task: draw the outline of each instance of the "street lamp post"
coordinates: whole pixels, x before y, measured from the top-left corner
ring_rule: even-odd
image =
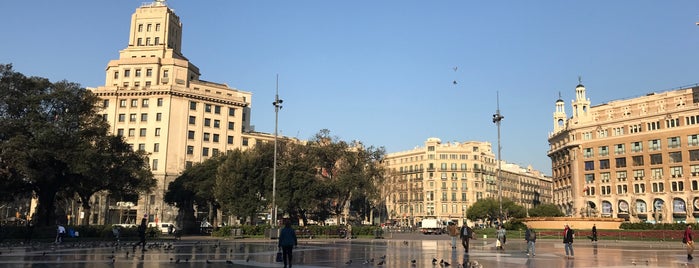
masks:
[[[501,167],[501,150],[502,148],[500,142],[501,137],[500,133],[500,129],[501,121],[505,117],[500,114],[499,105],[499,91],[496,96],[497,100],[497,107],[496,112],[493,116],[492,121],[496,124],[497,128],[497,136],[498,168],[497,172],[498,188],[499,213],[499,224],[502,224],[502,190]]]
[[[282,106],[283,100],[279,99],[278,90],[278,74],[277,76],[276,83],[276,87],[275,100],[273,104],[275,108],[275,120],[274,141],[274,145],[273,168],[273,186],[272,209],[272,222],[271,226],[275,225],[277,221],[277,217],[276,194],[276,178],[277,156],[277,147],[278,125],[278,113]]]

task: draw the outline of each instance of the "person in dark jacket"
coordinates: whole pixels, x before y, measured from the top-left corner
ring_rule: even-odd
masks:
[[[464,248],[465,252],[469,252],[469,246],[470,240],[475,238],[475,236],[472,228],[468,226],[466,221],[465,220],[459,232],[459,235],[462,241],[462,245]]]
[[[563,241],[567,258],[573,258],[574,256],[573,246],[574,234],[574,230],[571,229],[568,224],[565,224],[565,226],[563,234]]]
[[[595,224],[593,224],[592,230],[591,241],[593,242],[597,242],[598,238],[598,234],[597,229]]]
[[[527,256],[535,256],[535,246],[537,233],[530,227],[528,225],[527,228],[525,232],[525,240],[527,243]]]
[[[146,245],[146,240],[147,220],[147,213],[142,219],[140,224],[137,229],[140,241],[137,243],[133,245],[132,251],[135,252],[136,249],[138,245],[141,245],[142,249],[142,253],[143,252],[147,251],[145,247]]]
[[[292,250],[297,244],[297,238],[294,230],[291,226],[291,222],[288,218],[284,220],[285,228],[281,229],[278,241],[278,246],[282,251],[283,260],[285,268],[288,267],[292,267]]]
[[[690,260],[694,259],[693,258],[692,254],[694,249],[693,237],[692,232],[692,225],[687,224],[687,226],[685,230],[683,238],[683,242],[685,243],[687,251],[687,258]]]

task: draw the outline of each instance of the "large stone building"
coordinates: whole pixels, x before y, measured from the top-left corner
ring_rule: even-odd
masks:
[[[632,221],[667,222],[696,222],[699,211],[699,166],[699,86],[649,94],[637,98],[613,101],[591,107],[584,85],[580,84],[575,89],[575,98],[571,103],[573,113],[569,118],[565,112],[564,101],[560,99],[556,102],[553,117],[553,131],[549,136],[550,149],[547,156],[551,157],[554,188],[554,202],[570,216],[627,218]]]
[[[178,16],[161,0],[140,6],[132,16],[127,47],[120,51],[118,59],[111,61],[107,64],[105,85],[91,89],[102,101],[102,114],[111,126],[111,132],[125,137],[135,150],[147,151],[150,167],[158,182],[156,191],[139,198],[138,202],[126,202],[105,196],[95,197],[92,201],[97,209],[93,209],[91,218],[95,224],[134,222],[147,212],[150,221],[174,222],[177,211],[163,202],[163,196],[168,186],[185,168],[230,149],[252,147],[256,142],[273,140],[274,136],[250,131],[251,93],[232,88],[225,84],[200,80],[200,70],[182,54],[182,25]]]
[[[437,138],[429,138],[423,146],[411,150],[387,154],[384,162],[387,168],[387,176],[383,191],[389,219],[402,226],[414,226],[424,218],[433,218],[463,222],[467,209],[475,202],[484,198],[499,198],[499,188],[497,174],[498,165],[490,143],[476,141],[443,143]],[[538,203],[551,203],[551,179],[536,171],[503,162],[500,176],[502,184],[502,197],[510,198],[518,204],[529,208]]]

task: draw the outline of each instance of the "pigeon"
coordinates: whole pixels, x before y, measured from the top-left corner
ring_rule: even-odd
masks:
[[[175,263],[180,263],[180,259],[178,259],[180,258],[176,259]]]
[[[211,260],[207,259],[206,262],[208,264],[212,263],[211,262]]]
[[[245,261],[248,262],[249,262],[250,258],[251,257],[246,257]]]
[[[171,261],[169,262],[173,262],[173,258],[168,259]]]
[[[350,265],[352,262],[351,258],[350,261],[349,259],[346,263],[345,261],[345,264]]]
[[[386,261],[382,260],[378,263],[377,264],[378,266],[382,266],[385,262]]]
[[[408,245],[408,241],[403,241],[403,243],[406,247]]]
[[[371,263],[375,262],[374,261],[374,258],[372,258],[368,261]]]
[[[414,259],[411,260],[411,265],[415,266],[416,264],[416,260]]]
[[[434,266],[437,262],[437,259],[435,258],[433,258],[432,263]]]
[[[233,264],[233,261],[229,260],[226,260],[226,263],[229,264]]]
[[[453,82],[454,85],[458,84],[458,83],[455,79]]]
[[[442,266],[448,267],[446,266],[451,266],[449,265],[451,264],[445,261],[444,260],[442,264],[444,265]]]

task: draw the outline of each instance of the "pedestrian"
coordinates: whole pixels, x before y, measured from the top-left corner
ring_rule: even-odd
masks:
[[[505,228],[501,225],[498,225],[498,227],[496,233],[497,240],[496,243],[496,249],[504,250],[504,246],[506,242],[506,232]]]
[[[137,243],[133,245],[132,251],[135,252],[137,246],[141,244],[142,249],[142,253],[143,252],[147,251],[145,247],[146,245],[146,240],[147,220],[147,214],[145,214],[141,221],[141,223],[138,227],[138,229],[137,229],[140,241]]]
[[[568,258],[574,258],[573,244],[574,236],[574,230],[570,228],[568,224],[565,224],[564,229],[563,236],[563,240],[566,256]]]
[[[292,251],[295,246],[297,246],[297,238],[294,230],[291,226],[291,222],[290,219],[284,219],[285,228],[281,229],[280,234],[278,240],[278,246],[282,253],[283,260],[285,268],[288,267],[292,267]]]
[[[118,225],[114,225],[112,230],[113,236],[114,234],[116,244],[115,245],[118,249],[120,241],[120,230]]]
[[[63,238],[65,235],[66,231],[65,227],[60,224],[57,224],[57,235],[55,241],[56,244],[60,244],[63,242]]]
[[[467,225],[466,221],[464,221],[463,225],[460,230],[459,234],[462,242],[462,246],[463,246],[466,253],[470,252],[469,251],[469,249],[470,239],[474,239],[475,235],[472,228]]]
[[[693,258],[692,254],[694,249],[693,237],[692,232],[692,225],[688,224],[685,230],[683,238],[683,242],[686,246],[687,250],[687,258],[690,260],[694,259]]]
[[[456,223],[452,221],[451,220],[448,224],[447,231],[451,239],[451,245],[452,249],[456,249],[456,242],[458,235],[459,237],[459,232],[456,226]]]
[[[34,225],[32,220],[30,220],[26,222],[27,231],[26,232],[25,242],[28,244],[32,242],[31,241],[33,235]]]
[[[591,241],[594,243],[596,243],[598,239],[598,235],[596,226],[597,225],[593,224],[592,231]]]
[[[527,243],[527,256],[535,256],[535,244],[537,235],[535,231],[529,226],[527,226],[527,228],[525,232],[525,240]]]

